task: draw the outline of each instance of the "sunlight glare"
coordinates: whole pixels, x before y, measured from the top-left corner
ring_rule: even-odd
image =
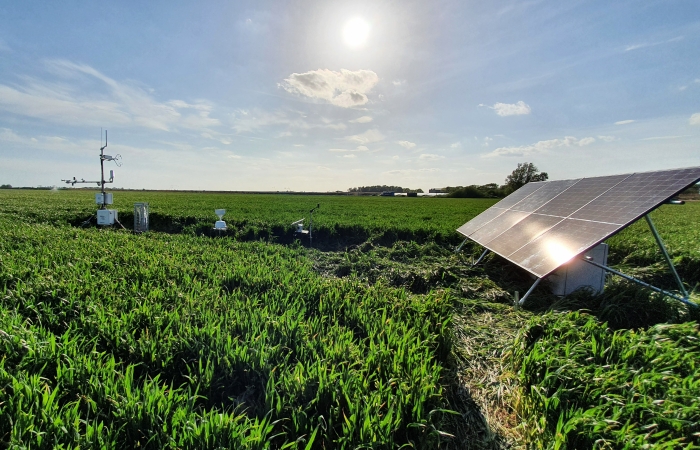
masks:
[[[343,32],[343,37],[346,45],[352,48],[358,48],[365,44],[369,34],[370,26],[366,21],[358,17],[359,18],[354,18],[348,21],[344,27]]]

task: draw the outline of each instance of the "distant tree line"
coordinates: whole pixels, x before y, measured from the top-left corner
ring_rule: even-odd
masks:
[[[365,186],[350,188],[349,187],[348,192],[383,192],[387,191],[394,192],[405,193],[414,192],[419,193],[423,193],[423,189],[416,189],[404,188],[399,186],[377,185],[371,186]]]
[[[504,185],[498,185],[494,183],[483,185],[477,185],[450,187],[445,188],[448,197],[463,198],[501,198],[506,196],[518,189],[529,182],[545,181],[549,178],[547,172],[540,172],[536,166],[532,163],[524,162],[526,163],[519,163],[514,171],[506,177]]]

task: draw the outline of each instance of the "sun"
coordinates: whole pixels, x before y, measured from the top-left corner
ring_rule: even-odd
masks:
[[[369,23],[361,18],[357,17],[349,20],[345,25],[343,29],[343,37],[346,45],[351,48],[358,48],[363,46],[366,42],[368,38],[370,29]]]

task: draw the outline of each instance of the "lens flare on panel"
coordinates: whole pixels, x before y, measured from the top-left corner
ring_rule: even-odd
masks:
[[[575,255],[573,252],[559,242],[555,241],[552,241],[546,244],[546,250],[550,257],[556,261],[558,265],[564,264],[574,257]]]

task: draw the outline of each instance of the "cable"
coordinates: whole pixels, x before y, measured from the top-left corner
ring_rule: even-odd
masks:
[[[116,218],[114,219],[116,223],[120,225],[122,228],[122,229],[126,230],[126,229]]]

